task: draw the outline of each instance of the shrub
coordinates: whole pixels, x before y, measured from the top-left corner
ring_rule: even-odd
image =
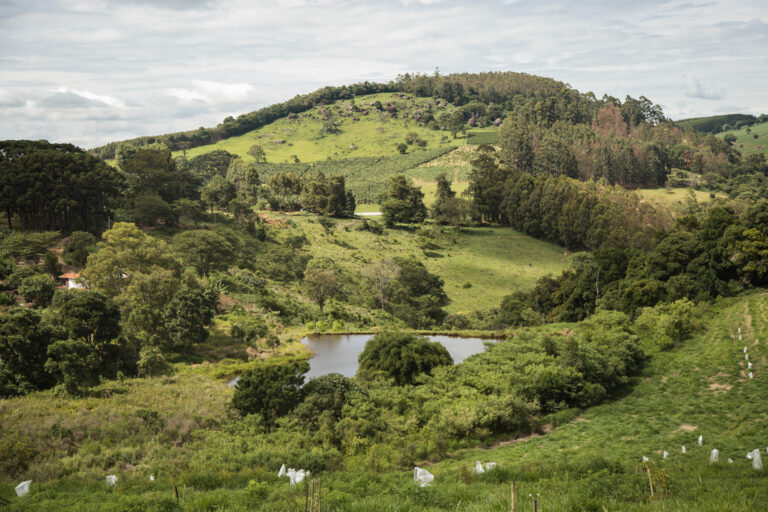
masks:
[[[237,385],[232,401],[233,407],[243,416],[250,414],[260,414],[268,426],[278,418],[287,414],[298,404],[301,397],[301,387],[304,382],[304,375],[309,369],[309,365],[306,361],[284,365],[264,365],[248,371],[242,376]]]
[[[414,380],[419,374],[428,373],[437,366],[453,364],[452,358],[446,349],[439,343],[430,341],[426,338],[403,332],[389,332],[385,331],[376,334],[366,345],[359,357],[360,366],[358,371],[359,375],[371,374],[375,372],[382,372],[387,376],[393,378],[398,385],[413,384]]]

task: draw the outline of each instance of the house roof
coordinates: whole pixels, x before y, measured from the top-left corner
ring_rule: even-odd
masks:
[[[65,273],[59,276],[57,276],[61,279],[75,279],[79,277],[81,275],[77,273]]]

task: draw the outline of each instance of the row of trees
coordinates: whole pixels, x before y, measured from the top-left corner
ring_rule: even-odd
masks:
[[[592,250],[604,246],[631,247],[649,247],[657,232],[666,228],[669,221],[652,207],[640,201],[638,196],[620,189],[592,182],[582,183],[564,176],[534,175],[499,164],[493,148],[484,147],[474,161],[467,191],[471,199],[473,214],[480,220],[509,225],[525,233],[575,250],[584,249]]]

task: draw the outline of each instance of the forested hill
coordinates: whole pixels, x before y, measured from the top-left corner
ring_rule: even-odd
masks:
[[[503,117],[508,112],[514,112],[534,120],[550,124],[560,119],[572,123],[590,123],[601,106],[607,102],[622,105],[622,112],[628,119],[652,118],[656,121],[663,119],[661,109],[643,97],[637,100],[628,97],[623,104],[615,98],[603,97],[600,101],[591,92],[583,94],[564,83],[550,78],[515,72],[488,72],[484,73],[464,73],[445,75],[407,74],[398,76],[396,80],[385,83],[364,82],[340,87],[326,87],[234,118],[228,117],[215,127],[192,130],[161,135],[139,137],[124,141],[113,142],[90,151],[101,159],[114,159],[117,148],[122,143],[141,146],[160,142],[175,151],[213,143],[260,128],[281,118],[302,113],[320,105],[383,92],[397,92],[411,94],[418,97],[433,97],[462,107],[472,103],[483,105],[490,123]],[[426,124],[429,118],[417,120]]]

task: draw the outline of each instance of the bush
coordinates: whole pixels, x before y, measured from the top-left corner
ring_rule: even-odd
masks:
[[[237,385],[232,401],[233,407],[243,416],[250,414],[260,414],[267,425],[271,425],[278,418],[286,415],[299,403],[301,396],[301,387],[304,382],[304,375],[309,369],[309,365],[306,361],[284,365],[264,365],[248,371],[242,376]]]
[[[413,384],[416,377],[423,373],[430,373],[433,368],[443,365],[450,365],[454,363],[447,350],[439,343],[430,341],[426,338],[403,332],[389,332],[385,331],[376,334],[366,345],[359,357],[359,365],[358,375],[374,374],[376,372],[382,372],[387,376],[393,378],[398,385]]]
[[[13,305],[16,303],[12,293],[5,292],[0,292],[0,306],[8,306]]]

